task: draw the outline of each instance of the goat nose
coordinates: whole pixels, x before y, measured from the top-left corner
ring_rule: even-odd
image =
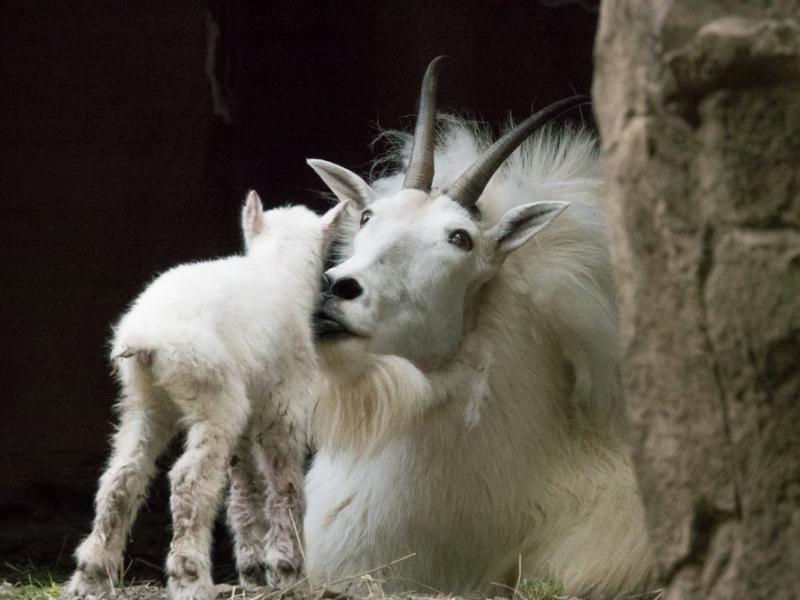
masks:
[[[349,277],[344,277],[335,281],[330,288],[331,293],[335,296],[345,300],[355,299],[363,293],[363,289],[356,279]]]

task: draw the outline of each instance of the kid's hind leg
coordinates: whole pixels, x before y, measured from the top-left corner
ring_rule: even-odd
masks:
[[[266,584],[263,561],[262,563],[266,528],[263,512],[264,500],[263,480],[253,464],[252,449],[253,441],[246,435],[241,438],[236,451],[230,462],[229,471],[229,493],[227,507],[228,522],[234,538],[234,549],[240,584],[247,586],[262,586]]]
[[[77,568],[67,587],[67,595],[82,597],[90,595],[97,596],[110,592],[119,580],[122,569],[123,551],[132,525],[156,470],[155,462],[174,435],[175,417],[156,397],[146,398],[130,392],[121,402],[121,421],[113,440],[113,450],[108,466],[101,478],[95,501],[96,513],[92,531],[76,550]]]
[[[267,430],[260,433],[256,447],[256,458],[265,483],[266,498],[263,510],[269,527],[265,540],[264,559],[267,570],[267,581],[273,588],[284,589],[296,583],[303,574],[303,522],[305,510],[305,499],[303,487],[303,476],[304,440],[289,422],[279,419]]]
[[[247,417],[247,400],[244,394],[227,391],[214,394],[200,394],[179,403],[189,423],[184,452],[170,472],[173,537],[167,561],[168,589],[172,600],[210,600],[216,596],[211,576],[210,549],[212,528],[226,478],[226,469],[236,444],[243,431]]]

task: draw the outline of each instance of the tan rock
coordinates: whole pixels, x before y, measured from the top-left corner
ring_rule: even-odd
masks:
[[[639,479],[666,589],[664,599],[800,598],[800,2],[772,0],[605,0],[596,45],[595,108],[601,133],[608,185],[611,237],[620,296],[624,359],[624,383],[633,429],[632,441]]]

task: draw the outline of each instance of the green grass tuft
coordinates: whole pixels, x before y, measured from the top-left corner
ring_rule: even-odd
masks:
[[[528,580],[526,579],[519,583],[518,594],[525,600],[562,600],[566,598],[563,587],[559,584],[543,580]]]
[[[55,600],[61,596],[66,577],[41,569],[4,563],[2,567],[2,576],[0,576],[0,600]]]

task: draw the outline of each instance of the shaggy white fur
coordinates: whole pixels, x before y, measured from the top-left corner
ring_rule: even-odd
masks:
[[[520,576],[561,581],[569,592],[605,597],[641,589],[650,577],[653,560],[628,449],[620,383],[615,300],[610,271],[596,140],[583,129],[543,130],[527,141],[493,177],[478,203],[483,216],[475,226],[475,252],[485,252],[493,230],[514,208],[533,201],[567,201],[570,207],[518,249],[473,273],[467,282],[462,258],[431,259],[439,225],[461,217],[439,197],[489,143],[487,133],[468,121],[440,117],[433,189],[428,198],[413,190],[401,191],[402,173],[382,177],[371,185],[376,199],[360,194],[372,217],[360,232],[351,219],[348,242],[340,248],[344,262],[333,272],[363,279],[365,304],[381,306],[380,289],[369,296],[370,272],[392,262],[391,252],[403,252],[403,263],[423,264],[427,273],[442,271],[417,291],[409,280],[391,300],[396,311],[404,300],[419,307],[419,322],[396,351],[373,348],[359,338],[322,343],[320,361],[329,378],[315,411],[314,426],[320,450],[307,477],[306,553],[310,577],[328,583],[413,555],[380,573],[387,591],[408,589],[505,594]],[[463,305],[463,316],[453,347],[425,360],[413,338],[441,326],[444,310]],[[426,312],[424,299],[441,292],[436,286],[464,289],[438,312]],[[378,167],[405,165],[410,137],[394,133],[395,149]],[[382,254],[377,262],[364,254],[377,248]],[[340,198],[348,195],[343,186],[331,186]],[[407,224],[391,210],[409,214]]]
[[[99,595],[110,590],[119,578],[126,539],[155,470],[155,461],[179,428],[186,431],[185,450],[170,472],[173,537],[166,565],[169,595],[176,600],[209,600],[215,596],[210,569],[211,529],[230,464],[231,484],[228,518],[236,537],[236,563],[243,583],[262,583],[262,563],[273,585],[286,585],[296,580],[302,568],[299,543],[304,507],[302,467],[314,378],[315,359],[309,319],[318,294],[323,258],[340,208],[334,208],[323,218],[302,207],[275,209],[265,213],[255,192],[251,192],[241,215],[247,255],[179,266],[158,277],[138,298],[116,326],[111,353],[122,389],[120,425],[114,437],[112,455],[97,492],[94,528],[76,551],[78,566],[66,590],[73,596]]]

